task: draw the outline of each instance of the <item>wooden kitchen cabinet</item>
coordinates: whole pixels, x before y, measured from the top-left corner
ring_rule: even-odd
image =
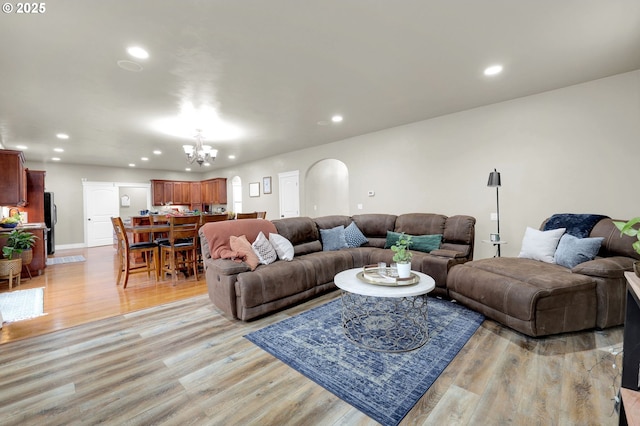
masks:
[[[24,156],[21,151],[7,150],[0,150],[0,206],[24,206],[27,202],[27,187],[26,170],[24,167]]]
[[[176,205],[190,205],[192,209],[202,210],[204,205],[215,204],[227,204],[227,197],[226,178],[215,178],[202,181],[191,182],[185,181],[151,180],[153,193],[152,195],[153,205],[156,206],[171,204]]]

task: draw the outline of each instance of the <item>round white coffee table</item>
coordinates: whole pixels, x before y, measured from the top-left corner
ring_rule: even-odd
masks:
[[[362,271],[362,267],[341,271],[334,278],[335,285],[341,289],[343,330],[347,338],[358,345],[371,350],[387,352],[402,352],[417,349],[426,343],[428,339],[427,321],[428,315],[426,294],[435,288],[435,281],[428,275],[415,271],[411,272],[419,278],[419,282],[410,285],[390,286],[367,283],[356,276]]]

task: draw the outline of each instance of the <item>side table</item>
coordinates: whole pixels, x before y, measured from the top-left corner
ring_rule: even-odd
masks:
[[[335,285],[341,289],[343,330],[346,337],[356,344],[370,350],[385,352],[402,352],[417,349],[426,343],[428,339],[427,318],[428,318],[426,294],[435,288],[435,281],[427,274],[411,271],[420,278],[417,284],[401,286],[389,286],[365,283],[356,276],[363,268],[355,268],[340,272],[334,279]]]
[[[501,245],[506,244],[507,244],[507,241],[503,241],[503,240],[498,241],[482,240],[483,244],[484,243],[492,244],[495,248],[497,245],[497,250],[495,255],[493,256],[496,257],[501,257]]]

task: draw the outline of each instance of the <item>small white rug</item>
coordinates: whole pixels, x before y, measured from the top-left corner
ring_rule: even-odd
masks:
[[[40,288],[28,289],[4,293],[0,293],[0,313],[2,314],[3,322],[8,323],[38,317],[44,315],[43,310],[43,303],[44,287]]]
[[[82,255],[78,255],[76,256],[70,256],[56,257],[48,258],[46,262],[47,266],[52,266],[50,265],[69,263],[78,262],[82,262],[86,260]]]

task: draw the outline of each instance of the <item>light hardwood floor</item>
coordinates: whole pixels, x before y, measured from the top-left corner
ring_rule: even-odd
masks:
[[[204,297],[189,299],[206,293],[204,279],[179,282],[148,280],[144,274],[131,276],[127,290],[115,285],[114,250],[110,247],[60,251],[55,256],[83,255],[88,261],[48,267],[45,275],[23,282],[21,288],[45,287],[45,317],[4,325],[0,344],[0,420],[1,424],[91,424],[102,420],[109,424],[188,424],[208,425],[247,424],[369,425],[375,422],[244,339],[244,334],[338,297],[335,292],[260,320],[244,323],[226,318]],[[619,421],[612,404],[620,381],[619,375],[622,355],[610,353],[622,349],[622,327],[533,339],[487,320],[403,421],[401,425],[469,424],[498,425],[507,424],[614,425]],[[94,334],[107,327],[96,320],[110,317],[108,327],[123,328],[122,338],[113,343],[114,353],[84,353],[83,341],[69,341],[75,348],[67,354],[64,370],[51,371],[42,360],[48,354],[38,353],[40,362],[32,366],[19,363],[20,358],[31,360],[30,346],[51,339],[51,347],[72,338],[72,330],[47,336],[50,332],[85,323],[95,324]],[[161,330],[145,350],[154,361],[145,358],[138,347],[127,346],[127,339],[147,338],[152,331],[128,330],[127,323],[136,315],[127,313],[187,298],[172,315],[191,321],[209,322],[216,341],[215,351],[205,351],[212,337],[190,334],[188,325],[180,329],[178,343],[174,336],[162,336]],[[145,371],[172,366],[159,382],[147,381]],[[2,365],[19,366],[20,370],[2,369]],[[0,284],[0,291],[8,291],[6,284]],[[202,356],[195,350],[185,348],[202,348]]]

